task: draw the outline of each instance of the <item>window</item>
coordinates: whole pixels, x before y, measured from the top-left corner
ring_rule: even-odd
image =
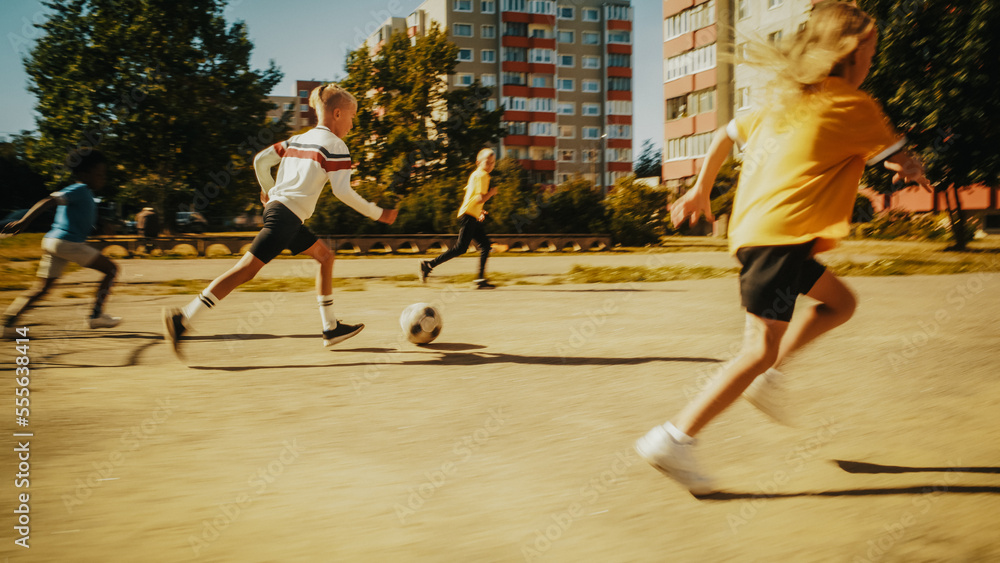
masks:
[[[531,88],[549,88],[551,87],[547,76],[531,76]]]
[[[749,0],[737,0],[737,19],[741,20],[749,17],[750,13],[749,6]]]
[[[503,0],[502,5],[502,11],[527,12],[527,0]]]
[[[482,63],[496,63],[496,54],[495,50],[488,49],[481,50],[481,55],[480,59]]]
[[[574,8],[567,6],[559,6],[557,9],[557,15],[559,19],[570,20],[574,19]]]
[[[540,63],[551,64],[553,61],[553,50],[551,49],[536,48],[530,50],[530,62],[535,63]]]
[[[527,98],[521,97],[505,97],[503,100],[503,105],[507,110],[516,111],[526,111],[527,105]]]
[[[609,162],[632,162],[632,150],[627,148],[609,148],[606,153],[606,157]]]
[[[507,62],[527,62],[528,49],[521,47],[503,47],[503,60]]]
[[[456,73],[455,86],[468,86],[472,85],[474,79],[474,75],[470,73]]]
[[[632,137],[631,130],[631,125],[608,125],[607,129],[608,139],[628,139]]]
[[[608,43],[629,44],[631,43],[631,34],[629,31],[619,30],[612,30],[608,32]]]
[[[530,9],[530,13],[544,15],[555,15],[555,3],[551,0],[531,0],[528,2]]]
[[[293,111],[294,109],[294,103],[285,103],[283,107],[283,111]]]
[[[506,147],[504,152],[506,157],[516,160],[521,160],[525,158],[525,152],[522,148],[512,147]]]
[[[716,92],[715,88],[709,88],[667,100],[665,110],[665,116],[666,120],[671,120],[680,118],[693,116],[702,113],[714,111],[715,107],[715,98]]]
[[[582,106],[582,115],[587,116],[600,116],[600,104],[592,103],[583,103]]]
[[[527,73],[511,72],[503,72],[503,85],[514,85],[527,86]]]
[[[608,66],[613,67],[631,67],[631,56],[626,54],[609,54],[608,57]]]
[[[481,37],[485,39],[492,39],[496,37],[496,30],[495,26],[491,25],[481,25]]]
[[[586,140],[594,140],[600,138],[600,131],[599,127],[582,127],[582,138]]]
[[[526,23],[514,22],[504,22],[503,35],[509,36],[528,37],[528,26]]]
[[[309,96],[310,95],[308,90],[300,90],[299,93],[299,97],[302,98],[308,98]]]
[[[598,45],[600,42],[600,34],[596,32],[582,32],[581,36],[582,40],[582,44],[587,45]]]
[[[574,83],[574,79],[558,79],[557,84],[558,82],[558,91],[574,91],[575,88]]]
[[[746,61],[747,59],[748,48],[749,42],[742,42],[737,45],[735,55],[736,61],[738,64]]]
[[[473,62],[473,49],[464,48],[459,50],[458,55],[458,61],[463,62]]]
[[[491,14],[495,13],[496,5],[495,0],[485,0],[481,2],[481,12],[485,14]]]
[[[574,43],[574,31],[558,31],[558,43],[565,43],[570,44]]]
[[[667,99],[665,106],[665,120],[669,121],[687,116],[687,95]]]
[[[600,57],[594,56],[582,56],[582,68],[587,69],[596,69],[600,68]]]
[[[559,55],[559,66],[561,67],[570,68],[574,67],[575,63],[574,59],[574,55]]]
[[[783,0],[768,0],[768,8],[771,9],[781,6],[783,4]]]
[[[581,92],[600,92],[600,82],[597,80],[583,80],[581,86]]]
[[[599,151],[596,149],[586,149],[581,151],[582,162],[587,163],[593,163],[598,161],[599,157]]]
[[[576,130],[575,126],[570,126],[564,125],[559,127],[559,133],[558,137],[561,139],[574,139],[576,134]]]
[[[599,21],[599,10],[594,8],[582,8],[582,20],[586,22],[594,22]]]
[[[527,135],[527,122],[506,122],[506,130],[509,135]]]
[[[529,136],[555,136],[554,129],[554,124],[549,122],[529,122]]]
[[[554,100],[551,98],[531,98],[529,101],[529,110],[533,112],[553,112]]]
[[[606,103],[606,111],[608,115],[632,115],[632,102],[625,100],[612,100],[607,102]]]
[[[782,36],[782,30],[778,30],[774,32],[769,34],[768,34],[767,38],[769,43],[773,45],[781,42]]]
[[[559,152],[559,162],[575,162],[576,158],[575,157],[575,151],[567,149],[560,149]]]
[[[617,20],[630,21],[632,20],[631,13],[631,9],[629,6],[617,5],[605,5],[606,13],[606,18],[609,20]]]
[[[453,10],[457,12],[472,12],[472,0],[454,0],[453,5]]]
[[[484,106],[485,111],[496,111],[497,105],[496,99],[491,98],[484,101]]]
[[[495,74],[482,74],[480,77],[481,84],[488,87],[492,87],[496,86],[497,82],[497,78]]]
[[[690,10],[685,10],[675,15],[664,19],[664,41],[672,39],[690,31],[689,22]]]
[[[530,33],[530,37],[540,39],[550,39],[553,37],[546,28],[542,27],[533,27],[529,26]]]
[[[608,80],[608,91],[631,91],[631,78],[627,77],[610,77]]]
[[[694,135],[668,140],[664,149],[665,160],[671,160],[700,157],[706,154],[711,143],[712,133],[703,133]]]
[[[300,104],[300,112],[308,112],[309,110],[310,109],[308,104]]]
[[[560,115],[575,115],[575,102],[559,102],[557,108],[557,113]]]
[[[715,0],[711,0],[708,2],[689,9],[690,15],[690,27],[692,31],[701,29],[715,23]]]
[[[715,43],[700,48],[689,51],[673,57],[668,58],[664,62],[664,81],[667,82],[691,74],[703,71],[715,67],[716,63],[716,58]]]
[[[459,23],[455,23],[453,26],[453,35],[456,37],[473,37],[472,25],[470,24]]]
[[[746,87],[744,88],[740,88],[737,93],[737,109],[742,109],[749,108],[751,104],[750,87]]]

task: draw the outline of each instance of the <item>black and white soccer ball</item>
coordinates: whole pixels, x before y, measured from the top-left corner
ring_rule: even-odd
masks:
[[[403,331],[409,341],[417,345],[428,344],[438,337],[443,327],[443,320],[439,310],[427,303],[415,303],[404,309],[400,317],[400,324]]]

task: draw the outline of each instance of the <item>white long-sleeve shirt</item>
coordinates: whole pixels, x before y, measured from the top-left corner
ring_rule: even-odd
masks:
[[[268,147],[255,156],[254,167],[261,188],[268,193],[269,200],[281,202],[304,222],[312,215],[324,185],[329,181],[334,195],[340,200],[360,213],[374,220],[380,219],[383,209],[357,194],[350,185],[352,163],[346,144],[326,127],[318,126],[309,131]],[[271,170],[276,164],[278,168],[276,180],[271,175]]]

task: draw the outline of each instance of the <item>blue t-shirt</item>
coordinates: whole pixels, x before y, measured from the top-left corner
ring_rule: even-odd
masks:
[[[93,198],[93,194],[87,185],[82,183],[76,183],[50,195],[64,201],[57,208],[51,230],[46,234],[46,238],[55,238],[80,243],[84,242],[95,226],[97,217],[97,206]]]

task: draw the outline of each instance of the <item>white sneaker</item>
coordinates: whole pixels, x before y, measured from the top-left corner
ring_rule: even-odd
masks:
[[[635,448],[638,454],[654,467],[686,487],[695,496],[705,495],[717,491],[712,479],[703,473],[695,459],[693,453],[694,442],[687,444],[679,442],[672,437],[663,424],[652,429],[635,443]]]
[[[788,426],[793,426],[793,418],[788,409],[788,394],[785,382],[786,378],[784,374],[774,368],[770,368],[764,373],[757,377],[744,392],[744,397],[755,407],[778,423]]]
[[[123,318],[110,316],[105,313],[98,317],[92,317],[88,319],[88,324],[91,329],[102,328],[111,328],[117,326]]]

